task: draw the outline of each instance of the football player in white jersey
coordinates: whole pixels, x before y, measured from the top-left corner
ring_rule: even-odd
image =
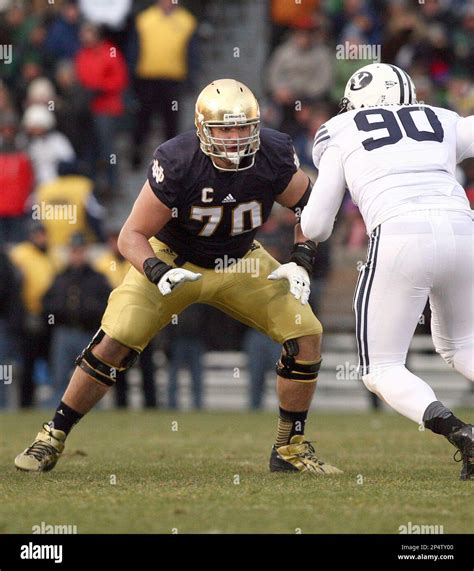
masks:
[[[370,238],[367,261],[360,273],[354,298],[360,374],[367,388],[404,416],[447,438],[459,450],[462,461],[461,480],[474,480],[474,455],[473,426],[459,419],[439,401],[429,385],[406,369],[406,355],[417,324],[428,299],[432,310],[432,337],[437,352],[455,369],[470,380],[474,380],[474,268],[473,215],[464,190],[455,177],[456,164],[474,155],[474,116],[463,118],[451,111],[418,103],[413,82],[406,72],[392,65],[375,63],[361,68],[348,81],[341,104],[341,113],[321,126],[316,135],[313,150],[313,159],[319,175],[301,219],[302,230],[307,238],[319,242],[328,239],[347,186],[355,204],[360,208]]]

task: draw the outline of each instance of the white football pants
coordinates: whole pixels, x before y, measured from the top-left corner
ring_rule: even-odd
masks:
[[[432,314],[432,337],[436,351],[455,369],[470,380],[474,380],[474,222],[466,214],[433,210],[400,215],[383,223],[374,230],[370,238],[367,262],[360,273],[354,298],[360,373],[367,388],[400,413],[421,424],[426,407],[437,399],[432,389],[423,381],[405,368],[407,352],[419,319],[429,297]]]

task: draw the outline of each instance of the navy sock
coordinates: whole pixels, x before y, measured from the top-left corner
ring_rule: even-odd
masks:
[[[52,422],[54,429],[60,430],[66,433],[66,436],[70,432],[72,428],[83,416],[83,415],[77,412],[61,401],[57,408]]]
[[[425,427],[429,429],[435,433],[440,434],[444,436],[448,436],[452,432],[462,427],[466,424],[458,418],[453,414],[452,414],[446,418],[437,417],[424,422]]]
[[[446,437],[452,432],[466,425],[465,423],[455,416],[450,409],[446,407],[439,401],[433,401],[427,408],[423,416],[423,420],[424,426],[435,433],[440,434]]]

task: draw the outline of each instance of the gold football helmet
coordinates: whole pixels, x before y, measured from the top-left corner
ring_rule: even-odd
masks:
[[[243,84],[233,79],[221,79],[213,82],[204,88],[198,97],[195,108],[195,123],[201,149],[210,158],[217,169],[226,171],[247,169],[253,166],[260,142],[260,114],[258,101],[249,88]],[[212,133],[211,128],[239,127],[250,126],[250,135],[235,139],[215,137]],[[216,163],[215,158],[228,159],[229,168]],[[242,160],[250,158],[241,166]]]

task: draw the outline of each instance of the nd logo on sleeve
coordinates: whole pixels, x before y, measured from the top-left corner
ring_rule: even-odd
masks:
[[[155,181],[159,184],[163,182],[165,177],[164,175],[164,171],[162,166],[160,166],[158,159],[154,159],[152,169],[152,175]]]

